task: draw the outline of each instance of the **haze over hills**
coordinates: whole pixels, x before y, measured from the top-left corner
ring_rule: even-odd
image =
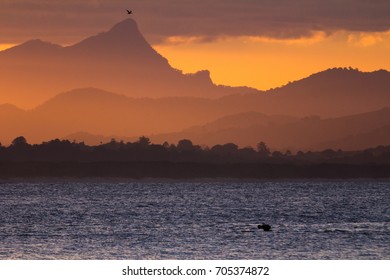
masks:
[[[175,143],[182,139],[190,139],[196,143],[211,146],[218,144],[231,142],[243,147],[248,146],[254,147],[261,141],[267,142],[272,149],[283,150],[289,149],[294,151],[299,150],[309,150],[340,149],[348,150],[363,149],[380,145],[388,145],[390,142],[390,108],[384,108],[380,110],[361,114],[336,118],[322,119],[318,117],[308,117],[299,119],[285,116],[268,116],[258,113],[249,113],[234,115],[222,118],[202,126],[193,127],[177,133],[157,135],[150,136],[152,142],[161,143],[164,141]]]
[[[170,66],[167,60],[155,51],[145,40],[134,21],[129,19],[117,24],[108,31],[86,39],[74,45],[65,47],[38,40],[33,40],[7,50],[0,52],[0,105],[0,141],[7,145],[17,136],[24,135],[31,144],[67,136],[75,139],[93,141],[95,145],[112,137],[120,139],[134,139],[142,135],[148,135],[158,142],[174,142],[189,137],[194,143],[210,145],[227,142],[235,142],[242,146],[255,145],[260,141],[265,141],[274,148],[320,149],[330,147],[349,149],[353,148],[367,148],[371,145],[390,144],[389,133],[388,110],[379,110],[390,105],[390,73],[384,69],[368,73],[349,68],[335,68],[326,70],[278,88],[262,92],[248,88],[236,88],[214,85],[207,70],[195,74],[185,75]],[[16,107],[33,107],[27,111]]]
[[[336,150],[341,149],[346,151],[353,150],[361,150],[390,143],[390,108],[384,108],[378,111],[332,119],[322,119],[318,117],[298,118],[286,116],[270,116],[255,112],[251,112],[227,116],[201,126],[195,126],[177,133],[168,133],[156,135],[149,135],[153,143],[162,143],[166,141],[174,144],[183,139],[191,139],[194,143],[211,147],[218,144],[235,143],[241,147],[250,146],[255,147],[259,141],[265,141],[271,149],[284,151],[288,149],[294,152],[301,150],[306,151],[310,150],[314,151],[330,149]],[[109,137],[82,132],[64,136],[63,139],[83,141],[91,145],[96,145],[109,142],[113,139],[133,142],[137,141],[138,137],[122,137],[113,135]]]
[[[217,99],[209,99],[190,97],[177,98],[173,97],[157,99],[143,98],[132,98],[92,88],[86,88],[62,93],[32,110],[24,111],[10,105],[0,106],[0,130],[2,131],[1,140],[4,144],[10,143],[16,136],[23,135],[32,143],[39,143],[50,139],[68,136],[70,140],[86,141],[90,144],[97,144],[113,137],[122,140],[134,139],[142,135],[147,135],[157,142],[174,142],[187,137],[196,143],[211,145],[219,143],[234,142],[242,146],[250,145],[254,146],[260,141],[266,141],[271,147],[280,149],[289,148],[311,149],[315,148],[338,147],[348,148],[348,143],[356,143],[360,141],[343,141],[347,144],[338,146],[336,142],[348,137],[372,134],[376,131],[387,133],[386,126],[390,124],[390,117],[388,109],[345,117],[322,119],[318,117],[309,117],[278,115],[267,115],[254,110],[262,103],[247,103],[246,96],[236,96]],[[390,142],[386,135],[377,139],[361,141],[367,144],[357,144],[354,146],[367,148],[369,144],[386,144]]]
[[[158,133],[179,131],[193,125],[199,125],[223,116],[230,111],[243,113],[246,109],[231,104],[230,109],[220,105],[217,100],[188,97],[177,98],[173,97],[157,99],[145,98],[133,98],[93,88],[85,88],[59,94],[41,105],[31,110],[23,111],[16,116],[5,117],[6,112],[2,113],[0,108],[0,116],[4,115],[4,121],[0,122],[1,142],[8,143],[18,135],[24,135],[32,143],[36,143],[53,138],[62,137],[80,131],[104,135],[135,136]]]
[[[32,40],[18,46],[0,52],[0,102],[14,104],[21,107],[32,108],[61,92],[71,90],[76,88],[95,87],[135,97],[194,96],[212,98],[220,97],[226,94],[252,92],[257,92],[256,90],[247,88],[235,88],[213,85],[208,71],[199,71],[198,73],[185,75],[180,71],[171,67],[166,59],[156,52],[146,41],[138,29],[136,22],[130,18],[117,24],[108,31],[86,39],[76,44],[64,47],[39,40]]]

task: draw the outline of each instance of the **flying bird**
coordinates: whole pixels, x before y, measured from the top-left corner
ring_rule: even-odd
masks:
[[[131,13],[132,15],[132,10],[125,10],[128,12],[126,13],[130,15]]]

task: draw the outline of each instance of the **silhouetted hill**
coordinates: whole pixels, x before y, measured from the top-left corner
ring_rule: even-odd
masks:
[[[0,52],[0,97],[1,101],[23,106],[33,107],[45,101],[59,92],[80,88],[92,86],[135,97],[197,96],[212,98],[219,97],[225,94],[245,92],[257,92],[256,90],[247,88],[233,88],[213,85],[207,70],[193,74],[185,75],[180,71],[171,67],[166,59],[156,52],[146,41],[138,29],[136,22],[130,18],[117,24],[108,31],[86,39],[76,44],[64,47],[39,40],[32,40],[7,50]]]
[[[347,68],[332,68],[321,72],[315,73],[305,78],[298,81],[292,82],[284,86],[271,90],[270,91],[280,94],[291,94],[316,95],[321,94],[318,87],[320,84],[322,90],[328,93],[329,96],[338,95],[342,92],[344,94],[348,94],[352,96],[363,94],[368,90],[387,95],[388,90],[390,87],[390,73],[385,70],[379,70],[371,72],[362,72],[357,69]]]
[[[300,150],[323,150],[328,148],[349,150],[362,149],[390,144],[390,135],[389,131],[390,121],[390,108],[385,108],[377,111],[344,117],[325,119],[316,116],[299,119],[291,117],[281,116],[266,116],[262,114],[255,113],[234,115],[220,119],[202,126],[194,127],[182,131],[177,133],[154,135],[150,136],[151,140],[158,143],[165,141],[175,143],[181,139],[190,139],[196,143],[212,146],[221,143],[233,142],[241,146],[250,146],[254,147],[261,141],[265,141],[272,149],[285,150],[283,149]],[[230,119],[236,121],[226,121]]]
[[[390,106],[390,74],[387,70],[382,70],[371,72],[362,72],[357,70],[344,68],[335,68],[314,74],[308,77],[288,84],[279,88],[266,91],[264,94],[252,94],[229,96],[222,98],[224,103],[240,104],[240,106],[247,108],[247,111],[258,111],[269,115],[282,114],[305,117],[303,116],[318,115],[324,117],[334,117],[350,115],[377,110],[386,106]]]
[[[384,106],[390,106],[390,72],[382,70],[371,72],[362,72],[354,69],[338,68],[334,68],[318,73],[312,75],[299,81],[291,83],[283,87],[270,91],[272,93],[278,95],[278,99],[287,102],[293,102],[297,104],[297,110],[303,110],[307,111],[307,107],[310,106],[316,109],[313,113],[323,116],[340,116],[360,112],[360,113],[378,109]]]

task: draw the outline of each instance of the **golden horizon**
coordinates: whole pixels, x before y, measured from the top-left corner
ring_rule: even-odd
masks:
[[[290,82],[299,80],[318,72],[337,67],[353,67],[365,72],[369,72],[381,69],[390,69],[390,31],[369,33],[340,31],[327,36],[324,32],[317,32],[308,37],[293,39],[279,39],[264,37],[246,36],[224,37],[208,42],[196,37],[169,37],[161,43],[152,45],[153,48],[168,60],[171,66],[185,73],[194,73],[201,70],[208,70],[214,83],[219,85],[234,86],[245,86],[255,88],[259,90],[267,90],[285,85]],[[0,44],[0,52],[18,45],[13,43]],[[73,43],[61,44],[66,47]]]

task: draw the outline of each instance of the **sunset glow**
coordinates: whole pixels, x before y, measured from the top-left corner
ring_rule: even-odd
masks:
[[[210,70],[212,79],[216,84],[248,86],[264,90],[280,86],[319,71],[334,67],[351,67],[366,71],[381,69],[390,69],[390,21],[389,16],[390,4],[385,1],[352,1],[346,0],[333,2],[317,0],[310,1],[310,5],[288,1],[231,1],[215,0],[212,5],[207,1],[161,1],[145,0],[141,1],[123,0],[78,1],[74,0],[56,2],[43,0],[36,1],[19,0],[17,1],[0,1],[0,51],[32,39],[40,39],[62,45],[72,45],[89,36],[95,35],[111,25],[128,17],[125,8],[131,7],[134,11],[132,18],[136,20],[141,32],[150,44],[168,60],[172,66],[186,73],[190,73],[205,69]],[[202,14],[196,11],[207,11]]]
[[[314,279],[313,271],[300,264],[295,271],[268,266],[256,260],[389,260],[390,190],[390,0],[83,0],[0,0],[0,209],[1,235],[0,260],[24,260],[13,270],[0,268],[0,279],[15,279],[24,270],[30,279],[50,279],[64,269],[49,270],[27,269],[24,261],[31,259],[54,260],[121,260],[122,268],[96,267],[97,279],[107,278],[107,271],[117,279],[162,276],[188,278],[236,276],[238,280],[266,276],[285,279],[296,274],[305,279]],[[388,272],[388,267],[361,270],[358,265],[345,267],[334,276],[332,267],[317,270],[338,279],[376,279]],[[132,260],[240,260],[226,263],[209,263],[209,267],[191,267],[182,262],[177,266],[165,261],[156,269]],[[88,276],[81,277],[78,261],[69,279],[91,279],[91,267],[85,266]]]
[[[374,33],[352,33],[340,31],[327,37],[324,33],[316,33],[311,37],[296,39],[277,39],[262,37],[252,37],[246,36],[221,38],[217,41],[207,42],[194,38],[168,38],[164,44],[155,45],[156,50],[168,59],[172,66],[187,73],[195,72],[202,69],[210,70],[213,81],[218,84],[237,86],[249,86],[264,90],[281,86],[291,81],[297,80],[319,71],[334,67],[348,67],[357,68],[363,71],[373,71],[379,69],[390,69],[390,32]]]
[[[263,133],[270,121],[265,122],[262,114],[292,116],[294,120],[307,117],[335,118],[380,111],[383,107],[390,106],[388,94],[390,86],[390,1],[345,0],[333,1],[316,0],[299,2],[284,0],[277,1],[175,0],[134,0],[65,1],[33,0],[0,1],[0,116],[2,136],[0,142],[9,144],[16,136],[23,135],[35,144],[51,138],[94,139],[96,134],[108,139],[112,136],[123,139],[146,135],[158,142],[176,142],[182,138],[187,138],[206,145],[229,142],[253,146],[261,139],[279,148],[312,148],[311,143],[301,144],[311,137],[307,127],[299,132],[303,139],[292,140],[294,129],[288,133],[269,127],[269,135]],[[371,131],[367,129],[358,148],[387,143],[380,131]],[[347,139],[350,135],[342,129],[335,134],[331,128],[320,140]],[[228,131],[237,120],[240,132]],[[331,143],[332,147],[353,147],[349,145]],[[196,126],[200,129],[190,133],[186,130]],[[387,123],[379,122],[377,129],[384,128]],[[259,126],[255,130],[246,126]]]
[[[16,45],[14,44],[0,44],[0,51],[2,51],[10,48]]]
[[[167,59],[172,66],[186,73],[192,73],[202,70],[210,70],[213,83],[234,86],[248,86],[263,90],[281,86],[291,81],[299,80],[313,73],[334,67],[348,67],[357,68],[363,71],[373,71],[379,69],[390,69],[390,31],[378,33],[353,33],[341,31],[327,37],[324,33],[317,33],[310,37],[297,39],[276,39],[264,37],[243,36],[233,37],[222,37],[217,40],[208,42],[203,37],[169,37],[163,42],[152,46]],[[4,50],[15,46],[15,44],[0,44],[0,50]]]

